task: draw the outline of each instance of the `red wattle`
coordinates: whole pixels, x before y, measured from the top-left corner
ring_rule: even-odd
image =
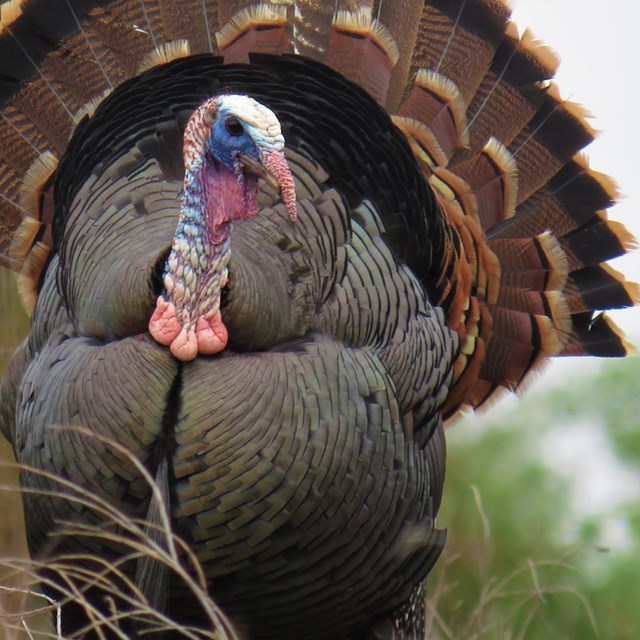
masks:
[[[177,317],[176,309],[174,304],[164,299],[164,296],[159,296],[156,303],[156,308],[149,322],[149,330],[154,339],[161,344],[165,346],[170,346],[183,328]]]
[[[217,311],[212,318],[208,320],[203,317],[198,318],[196,326],[196,332],[199,353],[206,354],[214,354],[223,350],[228,342],[228,333],[226,328],[222,321],[220,311]]]

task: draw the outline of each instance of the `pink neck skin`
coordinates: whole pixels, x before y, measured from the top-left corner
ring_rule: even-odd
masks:
[[[192,360],[199,354],[214,354],[224,349],[228,341],[228,334],[220,313],[220,294],[227,282],[227,265],[230,257],[229,238],[232,220],[254,217],[258,209],[256,199],[258,184],[256,177],[242,174],[240,178],[223,166],[212,167],[206,159],[195,174],[186,173],[180,218],[164,278],[167,299],[162,295],[158,298],[155,311],[149,323],[150,332],[157,341],[169,347],[177,358],[184,361]]]

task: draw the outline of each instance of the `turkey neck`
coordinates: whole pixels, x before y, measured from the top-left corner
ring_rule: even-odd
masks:
[[[233,215],[230,208],[237,209],[242,199],[235,176],[221,167],[208,167],[209,162],[205,162],[194,172],[186,172],[179,220],[169,262],[175,253],[178,268],[172,271],[179,279],[181,275],[185,285],[192,285],[189,298],[198,307],[212,294],[216,295],[216,290],[202,291],[215,281],[218,285],[217,292],[225,285],[227,277],[227,266],[230,255],[230,237]],[[181,310],[176,300],[176,309]],[[204,293],[205,300],[199,300]],[[196,313],[197,309],[193,307],[192,312]]]
[[[257,191],[257,180],[245,175],[238,176],[211,158],[194,158],[195,162],[187,162],[180,215],[165,275],[165,284],[168,294],[176,306],[176,312],[184,317],[183,325],[189,326],[191,320],[201,316],[209,318],[219,310],[220,293],[227,280],[232,220],[256,215],[251,206],[247,207],[247,191]]]
[[[258,181],[256,177],[245,173],[240,167],[236,174],[209,156],[205,156],[203,160],[194,166],[186,169],[180,219],[200,226],[200,232],[207,241],[204,246],[215,247],[228,241],[232,220],[255,217],[258,212],[256,199],[258,188]]]
[[[257,212],[255,197],[257,190],[257,178],[245,175],[242,165],[236,163],[233,171],[221,165],[206,153],[202,145],[195,149],[193,143],[185,135],[185,179],[179,219],[163,278],[165,290],[156,301],[156,308],[149,322],[149,331],[159,343],[170,347],[173,354],[182,361],[192,360],[199,354],[216,354],[226,347],[228,334],[220,315],[220,294],[227,281],[230,252],[229,239],[232,219],[255,216]]]

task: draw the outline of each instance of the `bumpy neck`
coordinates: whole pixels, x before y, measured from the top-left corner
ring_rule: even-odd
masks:
[[[232,220],[242,215],[242,189],[233,173],[222,166],[212,167],[206,160],[193,171],[188,167],[186,173],[179,220],[165,274],[165,281],[169,275],[175,286],[179,285],[177,293],[184,289],[184,300],[174,299],[177,311],[186,315],[182,320],[188,326],[193,319],[202,316],[206,318],[218,310],[221,289],[225,286],[227,279],[227,266],[230,256],[229,240]],[[187,302],[188,309],[183,308]]]
[[[198,172],[186,172],[178,228],[176,232],[176,239],[181,230],[180,223],[183,223],[182,230],[186,237],[190,250],[196,250],[200,253],[207,253],[207,248],[214,248],[227,240],[231,229],[231,221],[239,216],[238,209],[241,204],[242,195],[233,173],[222,167],[212,167],[201,165]]]
[[[164,274],[165,291],[158,299],[149,327],[151,333],[157,341],[171,347],[172,353],[182,360],[191,360],[198,354],[212,354],[221,351],[229,339],[220,315],[220,294],[227,282],[230,247],[231,220],[242,216],[243,190],[234,173],[222,167],[213,167],[201,162],[196,169],[187,162],[179,220]]]

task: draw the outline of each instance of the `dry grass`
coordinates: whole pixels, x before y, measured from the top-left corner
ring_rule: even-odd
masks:
[[[566,598],[578,601],[585,611],[596,638],[600,637],[597,621],[589,600],[565,579],[579,570],[574,561],[581,552],[576,550],[559,559],[543,560],[528,558],[510,572],[502,576],[491,574],[490,569],[483,573],[483,583],[473,603],[463,602],[463,596],[458,594],[460,586],[451,575],[454,565],[465,560],[461,554],[446,547],[429,582],[429,591],[426,607],[425,639],[434,640],[521,640],[539,636],[529,631],[535,620],[544,619],[545,611],[551,599]],[[485,510],[478,486],[470,485],[478,517],[482,525],[483,537],[474,553],[490,558],[495,552],[495,542],[492,537],[490,521]],[[547,637],[556,637],[551,629]]]
[[[457,583],[448,580],[447,567],[460,560],[459,556],[443,558],[437,581],[432,586],[427,603],[427,621],[425,637],[431,640],[522,640],[529,637],[528,633],[533,620],[544,614],[544,608],[552,597],[566,597],[578,600],[589,618],[596,637],[600,637],[596,620],[590,604],[586,597],[572,586],[562,584],[560,574],[564,571],[574,571],[575,567],[571,563],[559,561],[543,561],[528,559],[506,576],[492,576],[480,591],[470,614],[458,616],[448,607],[445,615],[441,609],[442,600],[456,591]],[[505,617],[502,604],[505,599],[509,601],[510,616]],[[462,609],[462,602],[458,600],[459,608]],[[543,573],[546,579],[540,579]],[[530,586],[523,586],[528,581]]]
[[[88,538],[124,550],[117,562],[109,562],[90,554],[65,554],[40,562],[27,559],[23,543],[15,546],[16,555],[1,559],[0,612],[0,626],[6,640],[53,638],[62,638],[61,607],[69,600],[81,605],[89,625],[70,636],[80,638],[90,630],[101,640],[112,638],[128,640],[127,627],[131,624],[151,637],[160,632],[170,630],[180,637],[191,640],[235,640],[239,638],[231,623],[208,594],[205,576],[189,546],[173,532],[161,491],[142,464],[118,444],[98,437],[85,430],[73,428],[84,437],[95,438],[127,457],[150,487],[158,516],[156,523],[132,519],[116,507],[88,490],[69,481],[37,469],[21,467],[22,471],[43,476],[58,489],[48,492],[39,490],[38,494],[59,497],[98,516],[101,526],[75,522],[60,523],[59,535]],[[172,574],[180,579],[209,620],[203,629],[179,626],[152,603],[140,581],[129,575],[123,567],[132,562],[154,571],[157,578]],[[16,504],[20,494],[14,481],[2,485],[0,489],[4,499]],[[88,592],[99,588],[109,605],[105,611],[87,597]],[[55,602],[42,595],[33,585],[39,584],[61,593],[60,602]],[[57,627],[46,629],[46,619],[53,613]],[[5,476],[17,467],[5,464],[2,468]],[[30,489],[21,489],[21,493],[29,493]]]
[[[110,564],[88,555],[65,555],[43,564],[26,559],[24,545],[14,531],[16,556],[3,560],[2,584],[0,588],[0,625],[4,630],[4,640],[41,640],[45,638],[62,639],[60,606],[69,599],[83,606],[89,624],[71,637],[81,637],[90,627],[100,640],[130,638],[123,623],[133,621],[152,638],[156,632],[171,630],[190,640],[230,640],[239,638],[229,621],[207,593],[206,580],[188,545],[172,532],[169,515],[162,501],[162,492],[144,467],[118,444],[98,438],[101,442],[127,455],[151,488],[157,505],[157,523],[134,520],[88,491],[69,482],[34,469],[28,471],[45,476],[58,484],[59,489],[50,492],[99,515],[104,525],[99,527],[74,523],[65,523],[65,534],[118,544],[126,551],[118,562]],[[450,569],[461,558],[445,554],[430,585],[425,638],[432,640],[525,640],[533,619],[542,614],[550,598],[564,597],[578,600],[585,609],[597,636],[597,625],[587,599],[573,587],[563,585],[561,576],[574,570],[570,560],[540,561],[528,559],[506,576],[489,576],[480,591],[469,615],[469,603],[456,602],[457,583],[450,578]],[[145,558],[180,578],[208,616],[207,628],[179,627],[161,611],[154,608],[138,581],[124,573],[123,564]],[[109,610],[98,609],[86,596],[88,590],[97,586],[108,595]],[[63,590],[63,600],[55,602],[43,595],[33,585],[38,581]],[[2,465],[4,480],[2,495],[14,501],[20,498],[14,482],[5,482],[9,471],[16,472],[8,465]],[[483,509],[480,495],[475,493],[476,505],[485,527],[485,545],[491,545],[490,524]],[[13,508],[11,521],[15,527],[21,519],[21,508]],[[510,616],[504,617],[504,600],[509,602]],[[84,430],[75,429],[87,437],[97,437]],[[43,579],[42,570],[46,568],[50,574]]]
[[[42,598],[32,595],[27,574],[16,574],[0,559],[0,635],[5,640],[41,638],[46,636],[39,635],[39,631],[50,629],[49,612],[42,611],[39,616],[33,613],[42,606]],[[3,515],[0,526],[0,536],[2,556],[25,560],[29,558],[26,543],[22,502],[18,487],[17,469],[9,464],[14,460],[10,445],[0,435],[0,485],[5,488],[0,493],[0,511]]]

